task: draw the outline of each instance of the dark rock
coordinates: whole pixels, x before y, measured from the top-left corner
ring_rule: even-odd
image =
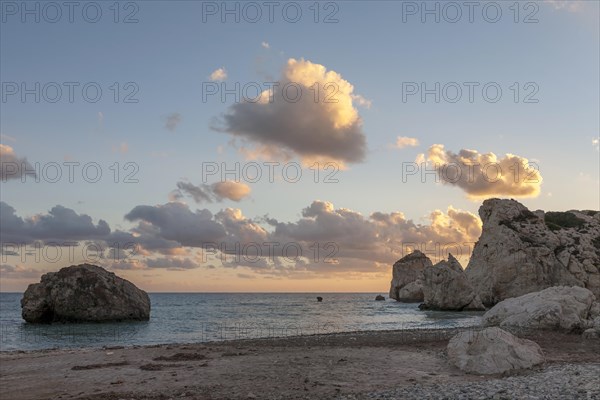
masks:
[[[133,284],[98,266],[87,264],[83,264],[63,268],[57,272],[52,272],[42,275],[40,283],[29,285],[21,301],[23,319],[32,323],[72,322],[94,322],[136,320],[148,320],[150,313],[150,300],[146,292],[139,289]]]
[[[319,296],[318,295],[317,300],[318,302],[322,302],[323,298]]]
[[[375,299],[377,301],[385,301],[385,297],[381,295],[377,295]]]

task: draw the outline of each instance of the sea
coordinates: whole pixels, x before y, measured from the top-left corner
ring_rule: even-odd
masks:
[[[417,303],[402,303],[389,299],[385,301],[375,301],[376,293],[150,293],[151,305],[150,321],[137,322],[66,324],[39,325],[26,323],[21,317],[20,301],[23,293],[5,293],[0,293],[0,351],[76,348],[93,348],[180,343],[195,343],[228,340],[262,338],[275,338],[358,331],[369,331],[415,329],[442,329],[480,325],[482,312],[420,311]],[[317,302],[317,296],[324,297],[322,302]]]

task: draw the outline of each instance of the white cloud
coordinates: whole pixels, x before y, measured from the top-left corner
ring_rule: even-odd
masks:
[[[358,105],[365,108],[369,109],[372,105],[372,101],[368,99],[367,99],[361,95],[356,94],[352,94],[351,96],[354,102]]]
[[[566,10],[570,12],[579,12],[583,10],[585,6],[585,1],[577,0],[546,0],[541,4],[546,4],[550,6],[556,10]]]
[[[419,145],[419,141],[417,138],[402,136],[398,136],[395,144],[394,145],[395,148],[402,149],[408,147],[415,147]]]
[[[25,176],[30,176],[35,177],[37,176],[33,168],[26,158],[18,157],[11,146],[0,144],[0,181],[5,182],[12,179],[19,179]]]
[[[266,49],[269,49],[270,48],[270,44],[267,42],[263,41],[261,44],[262,47]]]
[[[436,171],[442,183],[458,187],[465,191],[469,197],[475,199],[484,197],[499,196],[524,197],[535,197],[539,195],[543,178],[536,164],[523,157],[511,154],[507,154],[500,158],[493,153],[480,153],[475,150],[462,149],[456,154],[446,150],[442,144],[435,144],[429,148],[428,161]]]
[[[322,65],[303,60],[289,59],[282,76],[273,91],[264,91],[257,102],[244,102],[232,105],[223,120],[222,126],[213,128],[233,135],[242,141],[244,151],[246,155],[266,155],[286,160],[292,157],[299,157],[304,163],[318,161],[338,162],[339,164],[360,162],[366,157],[366,138],[362,130],[362,121],[353,103],[354,87],[334,71],[329,71]],[[300,88],[302,95],[296,100],[295,91]]]
[[[226,68],[218,68],[210,74],[209,78],[213,81],[223,81],[227,79],[227,73],[225,69]]]
[[[5,140],[12,141],[10,142],[15,142],[17,141],[16,138],[13,137],[3,133],[1,134],[0,135],[0,139]]]

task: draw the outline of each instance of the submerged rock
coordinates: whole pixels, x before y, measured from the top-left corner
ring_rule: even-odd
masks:
[[[431,260],[426,255],[416,249],[414,252],[405,256],[396,262],[392,268],[392,278],[389,297],[398,301],[407,302],[419,302],[423,301],[423,292],[422,288],[423,272],[425,268],[432,265]]]
[[[580,286],[589,289],[596,297],[600,299],[600,211],[586,211],[550,212],[538,211],[532,212],[516,200],[500,199],[487,199],[478,211],[483,223],[481,236],[475,246],[466,271],[468,277],[485,305],[491,306],[505,299],[519,296],[554,286]]]
[[[421,309],[462,311],[473,310],[486,310],[479,297],[475,292],[460,264],[450,253],[447,261],[442,261],[433,266],[425,268],[423,286],[424,302],[420,307]]]
[[[496,327],[475,331],[465,331],[458,334],[451,339],[447,347],[448,358],[451,363],[467,373],[476,374],[496,374],[533,367],[544,362],[545,358],[539,345],[530,340],[519,338],[506,331]]]
[[[40,283],[32,284],[27,288],[21,301],[23,319],[32,323],[72,322],[92,322],[138,320],[148,320],[150,313],[150,300],[146,292],[138,288],[132,283],[98,266],[87,264],[82,264],[63,268],[56,272],[52,272],[42,275]]]
[[[579,287],[565,287],[561,286],[548,288],[541,291],[527,294],[519,297],[507,299],[497,304],[484,314],[482,322],[485,325],[497,325],[501,327],[514,327],[532,329],[564,330],[569,331],[586,329],[591,325],[590,318],[590,313],[595,300],[593,293],[587,289]]]

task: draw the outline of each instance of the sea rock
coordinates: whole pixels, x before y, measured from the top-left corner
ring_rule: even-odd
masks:
[[[530,293],[519,297],[507,299],[497,304],[484,314],[482,322],[486,326],[514,327],[532,329],[565,330],[567,331],[587,329],[590,313],[595,297],[590,290],[576,286],[570,287],[558,286],[560,287],[551,287],[538,292]]]
[[[420,307],[421,309],[438,310],[452,310],[456,311],[469,310],[486,310],[479,297],[475,292],[458,260],[449,253],[448,261],[443,260],[435,265],[425,268],[423,285],[424,303]]]
[[[397,296],[397,300],[401,302],[422,302],[424,298],[423,291],[423,279],[417,279],[416,281],[409,283],[403,287],[399,290]]]
[[[56,272],[52,272],[42,275],[40,283],[32,284],[27,288],[21,301],[23,319],[32,323],[72,322],[93,322],[135,320],[148,320],[150,313],[150,300],[146,292],[137,288],[134,284],[98,266],[87,264],[82,264],[63,268]]]
[[[385,301],[385,297],[381,295],[377,295],[375,299],[377,301]]]
[[[500,199],[487,199],[478,211],[483,223],[482,233],[473,250],[466,272],[475,289],[486,306],[491,306],[507,298],[516,297],[553,286],[579,286],[588,288],[600,299],[600,211],[591,211],[545,212],[540,210],[532,212],[516,200]]]
[[[421,252],[417,250],[403,257],[394,264],[392,270],[392,278],[389,297],[404,302],[419,302],[423,301],[422,283],[424,269],[432,264],[431,260]]]
[[[317,296],[317,300],[318,302],[322,302],[323,298],[321,296]]]
[[[504,330],[493,326],[479,331],[470,330],[459,333],[450,340],[447,349],[448,358],[451,363],[467,373],[474,374],[496,374],[508,372],[515,370],[526,369],[545,362],[545,357],[539,345],[530,340],[519,338]]]

